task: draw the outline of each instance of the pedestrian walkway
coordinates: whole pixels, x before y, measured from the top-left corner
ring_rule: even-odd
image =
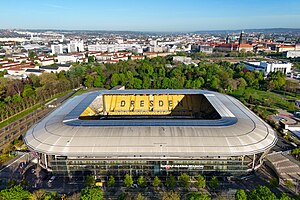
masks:
[[[281,183],[284,184],[286,180],[292,181],[293,185],[297,188],[300,181],[300,163],[291,156],[285,154],[281,152],[278,152],[270,154],[266,157],[266,163],[269,167],[273,169],[278,176]]]

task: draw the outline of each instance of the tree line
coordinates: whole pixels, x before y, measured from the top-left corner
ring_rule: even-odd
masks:
[[[203,88],[229,93],[234,90],[249,87],[264,90],[285,89],[286,83],[285,75],[281,72],[271,72],[265,79],[263,72],[256,72],[247,70],[242,64],[232,64],[226,61],[216,62],[207,62],[203,61],[198,64],[194,64],[186,65],[182,63],[174,63],[171,56],[165,57],[157,57],[150,59],[121,61],[115,64],[101,64],[97,63],[79,64],[76,65],[70,70],[82,79],[83,86],[90,87],[99,87],[110,88],[119,85],[124,85],[129,89],[180,89],[184,88],[189,89],[196,88],[194,89]]]
[[[78,78],[69,74],[64,71],[57,73],[44,73],[39,76],[31,74],[25,79],[15,79],[0,77],[0,122],[8,118],[13,115],[33,106],[43,102],[57,94],[67,91],[80,85]]]
[[[163,200],[178,200],[182,199],[193,200],[210,200],[213,198],[205,193],[203,189],[206,188],[213,192],[219,187],[219,182],[218,177],[214,176],[207,182],[204,176],[200,174],[196,176],[193,182],[198,189],[198,191],[193,192],[189,192],[188,188],[192,185],[192,177],[185,173],[183,173],[177,177],[169,175],[164,183],[157,176],[150,180],[143,176],[138,177],[138,178],[135,182],[129,174],[126,174],[123,180],[123,185],[127,188],[127,192],[120,193],[117,199],[134,199],[143,200],[147,199],[141,192],[143,188],[146,188],[150,186],[154,188],[154,191],[158,193]],[[89,199],[98,200],[102,200],[104,195],[102,189],[96,186],[95,177],[90,175],[85,177],[85,182],[86,186],[78,192],[76,192],[70,195],[59,195],[55,192],[51,192],[47,193],[44,189],[39,189],[32,192],[32,193],[27,190],[28,186],[28,181],[23,180],[18,183],[12,179],[8,181],[7,188],[0,191],[0,199],[7,200],[15,199],[16,200],[32,199],[37,200],[55,200],[64,199],[91,200]],[[290,197],[286,194],[282,193],[277,196],[266,186],[258,186],[252,190],[247,191],[240,189],[235,192],[235,200],[294,200],[294,198]],[[108,192],[119,187],[116,187],[116,182],[113,176],[110,176],[106,184]],[[168,188],[162,192],[159,192],[159,188],[164,185]],[[183,188],[182,192],[178,192],[179,190],[175,186]],[[135,190],[136,187],[140,187],[139,191]]]
[[[106,64],[98,63],[90,59],[90,63],[74,63],[68,72],[62,71],[58,73],[43,73],[40,77],[30,73],[27,79],[18,80],[1,77],[4,73],[0,74],[0,122],[15,114],[34,105],[52,97],[57,94],[79,86],[81,84],[89,88],[94,87],[107,89],[119,85],[123,85],[129,89],[207,89],[230,94],[237,90],[245,91],[245,88],[252,88],[265,91],[268,90],[284,90],[292,92],[296,92],[297,89],[295,85],[286,80],[284,74],[280,72],[272,72],[265,78],[263,72],[256,72],[247,70],[243,65],[237,64],[233,64],[224,61],[218,62],[202,62],[195,64],[186,65],[182,63],[174,63],[171,55],[166,57],[157,57],[150,59],[121,61],[115,64]],[[243,95],[247,97],[246,102],[251,101],[251,95]]]

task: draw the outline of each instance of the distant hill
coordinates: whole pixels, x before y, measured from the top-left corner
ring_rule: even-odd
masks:
[[[263,28],[259,29],[249,29],[231,30],[214,30],[202,31],[198,31],[192,32],[197,34],[210,33],[225,33],[242,32],[240,31],[249,32],[253,32],[270,33],[300,33],[300,28]]]
[[[262,28],[258,29],[246,29],[224,30],[212,30],[190,31],[182,31],[178,32],[174,31],[170,32],[164,31],[129,31],[107,30],[79,30],[47,29],[13,29],[15,30],[19,30],[35,32],[43,32],[47,31],[50,32],[54,32],[66,34],[83,33],[88,34],[86,35],[101,34],[112,34],[133,35],[145,35],[149,34],[154,35],[167,35],[186,34],[190,33],[195,34],[222,34],[235,33],[239,33],[242,31],[250,33],[263,33],[267,34],[274,33],[280,34],[281,33],[287,34],[285,33],[300,33],[300,28]],[[4,31],[8,29],[1,29],[0,27],[0,32]]]

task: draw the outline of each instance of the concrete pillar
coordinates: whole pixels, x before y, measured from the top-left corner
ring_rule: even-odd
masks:
[[[46,154],[42,154],[44,155],[45,166],[47,170],[48,168],[48,164],[47,155]]]
[[[254,153],[253,158],[252,169],[256,168],[255,167],[255,163],[256,155]]]

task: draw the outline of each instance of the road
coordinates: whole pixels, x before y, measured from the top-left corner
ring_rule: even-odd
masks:
[[[31,126],[39,120],[46,116],[54,108],[47,108],[43,109],[39,109],[22,118],[17,121],[10,124],[2,129],[2,133],[0,130],[0,146],[7,143],[12,141],[15,138],[21,134],[25,133]],[[12,178],[20,181],[23,177],[23,171],[30,163],[31,159],[33,159],[33,154],[29,152],[25,153],[20,152],[21,155],[19,155],[13,159],[4,164],[0,165],[0,179],[3,184],[0,184],[0,188],[3,188],[8,180]],[[73,90],[62,97],[61,97],[56,100],[56,104],[60,104],[73,95],[77,91]],[[32,183],[31,179],[28,183]],[[55,187],[55,182],[54,185]]]
[[[286,141],[283,137],[279,136],[278,135],[278,140],[276,144],[271,150],[272,151],[280,152],[281,151],[288,151],[294,148],[295,148],[290,142]]]
[[[47,192],[54,191],[58,192],[60,194],[69,194],[79,190],[85,187],[85,184],[82,182],[70,182],[68,178],[62,177],[57,177],[51,182],[49,181],[52,176],[52,174],[43,169],[39,166],[37,165],[33,165],[24,173],[24,177],[30,184],[28,190],[33,191],[39,189],[45,189]]]
[[[0,179],[2,183],[1,185],[0,183],[0,189],[2,186],[2,188],[6,186],[5,183],[10,179],[12,179],[21,180],[23,177],[22,173],[26,166],[30,164],[30,162],[33,157],[31,153],[27,152],[28,153],[23,153],[17,156],[13,159],[9,161],[3,165],[2,166],[0,170]]]

